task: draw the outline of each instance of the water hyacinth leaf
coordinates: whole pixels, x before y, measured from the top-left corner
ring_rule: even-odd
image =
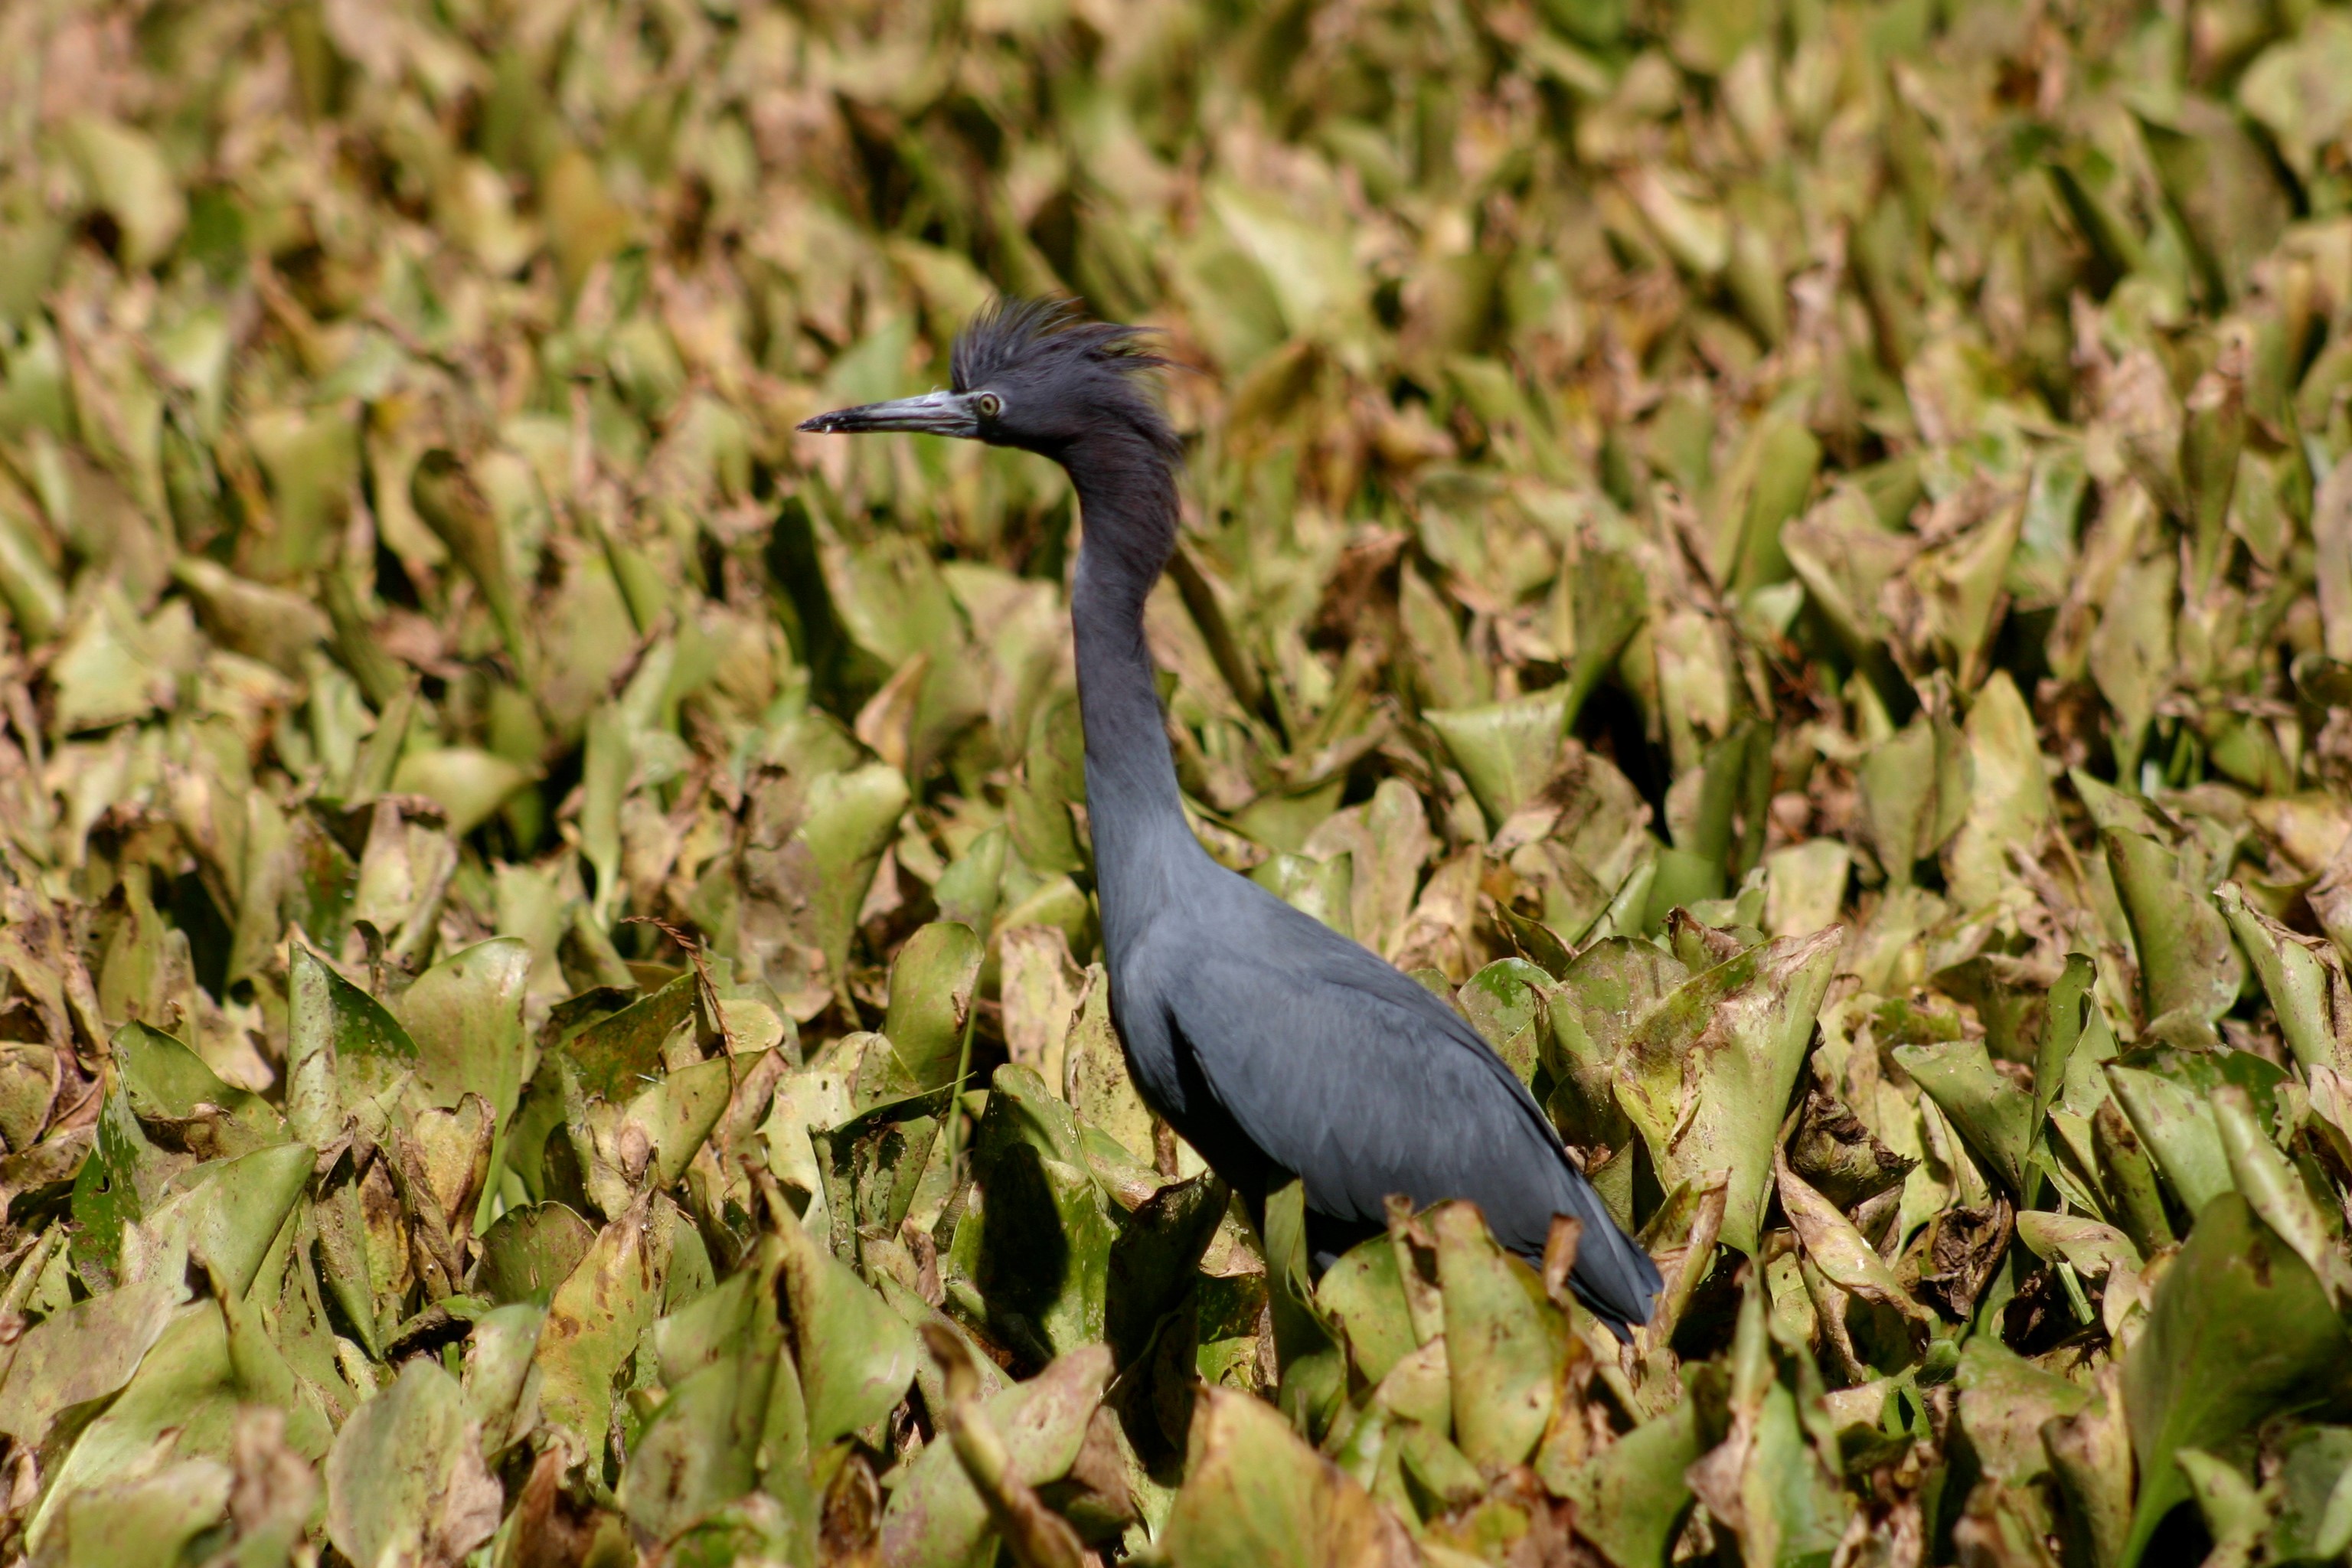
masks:
[[[219,1521],[226,1509],[234,1478],[228,1467],[212,1459],[191,1459],[163,1467],[152,1474],[74,1493],[63,1503],[58,1525],[47,1542],[60,1551],[60,1561],[106,1566],[179,1561],[184,1549]]]
[[[1683,963],[1650,942],[1617,935],[1594,943],[1578,954],[1548,998],[1549,1032],[1540,1041],[1542,1065],[1558,1083],[1549,1108],[1556,1122],[1571,1141],[1616,1147],[1623,1142],[1627,1128],[1615,1099],[1614,1079],[1621,1049],[1633,1027],[1689,975]]]
[[[2225,1084],[2212,1090],[2210,1100],[2230,1172],[2237,1191],[2262,1221],[2301,1257],[2338,1306],[2352,1298],[2352,1269],[2336,1247],[2337,1225],[2332,1225],[2314,1202],[2294,1166],[2269,1139],[2248,1093],[2238,1085]]]
[[[2121,1560],[2127,1568],[2138,1563],[2165,1515],[2189,1494],[2187,1479],[2171,1464],[2181,1448],[2220,1449],[2275,1413],[2312,1407],[2345,1396],[2345,1369],[2352,1364],[2352,1343],[2318,1280],[2233,1192],[2208,1204],[2178,1258],[2158,1281],[2146,1326],[2124,1362],[2123,1388],[2141,1488]]]
[[[197,1055],[175,1038],[135,1022],[117,1032],[112,1043],[124,1098],[131,1112],[142,1122],[162,1130],[188,1152],[202,1156],[234,1156],[284,1141],[286,1131],[278,1113],[257,1095],[227,1085]]]
[[[419,977],[402,999],[403,1020],[418,1048],[416,1078],[439,1104],[453,1107],[467,1092],[481,1095],[500,1122],[512,1113],[520,1089],[523,1002],[532,961],[529,946],[518,938],[499,938],[469,947],[441,961]]]
[[[247,581],[217,563],[200,557],[183,557],[172,565],[173,577],[194,599],[205,629],[226,646],[262,661],[290,676],[301,673],[303,654],[327,639],[331,628],[327,617],[306,597],[289,590]]]
[[[1061,1094],[1088,1132],[1108,1136],[1139,1162],[1154,1157],[1154,1120],[1133,1084],[1123,1049],[1112,1025],[1108,978],[1099,965],[1088,967],[1081,994],[1062,1043]]]
[[[1496,1473],[1525,1460],[1552,1417],[1565,1341],[1559,1310],[1543,1294],[1541,1279],[1494,1243],[1475,1206],[1453,1203],[1435,1209],[1424,1220],[1435,1238],[1439,1285],[1444,1297],[1454,1437],[1464,1455],[1486,1472]]]
[[[511,761],[476,747],[445,747],[431,751],[413,752],[402,757],[392,779],[392,788],[398,793],[421,795],[439,805],[446,814],[448,832],[460,839],[488,820],[512,795],[533,781],[531,772]]]
[[[596,1239],[597,1232],[564,1205],[551,1201],[508,1210],[483,1234],[472,1289],[491,1300],[499,1303],[548,1300],[563,1281],[570,1278]]]
[[[289,959],[289,1043],[287,1110],[289,1127],[296,1136],[322,1144],[341,1131],[344,1117],[360,1102],[383,1092],[402,1073],[415,1070],[419,1052],[405,1029],[373,997],[346,980],[313,951],[297,943]]]
[[[495,1486],[499,1563],[970,1561],[1826,1563],[1834,1557],[2117,1568],[2144,1500],[2144,1560],[2331,1561],[2352,1537],[2352,1399],[2246,1410],[2141,1465],[2124,1368],[2202,1399],[2291,1335],[2231,1308],[2221,1353],[2147,1352],[2228,1205],[2271,1239],[2256,1293],[2303,1268],[2343,1317],[2352,944],[2352,28],[2338,7],[2207,0],[2103,26],[1985,10],[1549,0],[1458,18],[1444,8],[1160,6],[1107,40],[1099,5],[898,6],[841,27],[742,6],[425,8],[217,1],[195,25],[59,14],[9,32],[37,94],[0,180],[0,1413],[14,1447],[0,1535],[34,1563],[459,1560],[399,1465],[469,1447]],[[951,340],[992,289],[1073,300],[1223,374],[1150,376],[1181,440],[1177,554],[1143,621],[1184,810],[1211,853],[1472,1015],[1668,1283],[1636,1345],[1544,1343],[1551,1417],[1512,1465],[1544,1386],[1488,1285],[1528,1271],[1411,1215],[1314,1278],[1302,1185],[1275,1178],[1258,1226],[1129,1080],[1099,922],[1070,610],[1121,537],[1045,455],[973,442],[803,437],[808,414],[952,381]],[[417,1441],[363,1475],[350,1453],[414,1367],[457,1375],[463,1441]],[[1022,1468],[1005,1407],[1107,1347],[1114,1367],[1067,1410],[1049,1480]],[[899,1552],[895,1510],[934,1472],[961,1488],[952,1542]],[[450,998],[445,966],[493,938],[529,951],[512,996]],[[1833,930],[1832,976],[1801,1042],[1807,973],[1737,983],[1784,942]],[[957,1336],[909,1374],[862,1312]]]
[[[1429,710],[1423,715],[1440,736],[1492,830],[1498,828],[1538,792],[1552,772],[1566,719],[1566,692],[1546,691],[1507,702],[1451,711]]]
[[[2125,1411],[2119,1367],[2111,1363],[2099,1369],[2096,1396],[2076,1414],[2045,1421],[2040,1434],[2056,1488],[2073,1516],[2072,1538],[2089,1552],[2089,1561],[2104,1568],[2121,1562],[2132,1519],[2134,1459],[2131,1433]]]
[[[2089,1403],[2089,1395],[2075,1384],[2041,1369],[1983,1336],[1977,1336],[1962,1349],[1954,1382],[1959,1392],[1958,1417],[1986,1473],[2004,1481],[2024,1483],[2044,1473],[2050,1461],[2041,1436],[2045,1424],[2077,1415]]]
[[[590,1452],[601,1451],[614,1415],[614,1379],[635,1351],[639,1338],[658,1314],[669,1260],[670,1207],[647,1194],[607,1224],[568,1277],[555,1288],[536,1356],[542,1376],[541,1406],[550,1425],[570,1432]]]
[[[408,497],[416,512],[475,582],[491,613],[508,652],[519,660],[526,658],[527,647],[519,603],[510,578],[496,512],[472,469],[455,453],[437,447],[422,454],[411,474]]]
[[[24,1444],[43,1441],[56,1417],[67,1409],[112,1394],[127,1383],[187,1294],[184,1281],[158,1275],[72,1304],[28,1330],[17,1346],[0,1388],[0,1429]]]
[[[460,1384],[428,1358],[411,1360],[387,1390],[361,1407],[341,1431],[325,1467],[328,1537],[353,1562],[379,1564],[416,1564],[459,1560],[490,1537],[498,1526],[503,1492],[481,1462],[477,1428],[467,1420]]]
[[[1014,1142],[979,1176],[987,1199],[981,1212],[973,1277],[990,1306],[992,1324],[1044,1351],[1060,1354],[1101,1335],[1104,1331],[1110,1249],[1117,1230],[1110,1205],[1087,1165],[1043,1154],[1028,1142]]]
[[[2177,1239],[2163,1198],[2157,1170],[2149,1153],[2118,1102],[2111,1096],[2091,1117],[2094,1156],[2109,1198],[2109,1214],[2144,1256]]]
[[[2315,13],[2294,36],[2279,38],[2256,57],[2240,79],[2236,96],[2244,111],[2266,130],[2291,170],[2306,182],[2315,176],[2321,151],[2352,123],[2352,26],[2333,12]]]
[[[1532,1085],[1538,1063],[1539,1040],[1550,1033],[1544,998],[1552,978],[1525,959],[1506,958],[1485,966],[1464,985],[1456,998],[1456,1005],[1522,1081]]]
[[[788,1307],[795,1363],[800,1367],[809,1444],[820,1447],[887,1416],[912,1382],[919,1352],[911,1328],[872,1292],[848,1266],[824,1251],[798,1226],[785,1226],[782,1233],[785,1242],[781,1286]]]
[[[2151,1019],[2176,1012],[2208,1023],[2220,1017],[2235,1000],[2242,980],[2242,963],[2231,941],[2229,925],[2211,900],[2185,873],[2182,854],[2152,837],[2123,828],[2102,831],[2107,858],[2140,960],[2141,989]]]
[[[1795,1127],[1786,1144],[1789,1168],[1835,1205],[1851,1210],[1899,1186],[1920,1161],[1890,1149],[1837,1096],[1817,1087],[1807,1090]]]
[[[1848,1295],[1924,1321],[1928,1313],[1903,1291],[1893,1269],[1838,1208],[1776,1158],[1777,1193],[1805,1257],[1828,1280]]]
[[[2352,987],[2347,986],[2341,958],[2330,943],[2296,933],[2248,905],[2242,887],[2227,881],[2217,891],[2215,899],[2269,996],[2289,1049],[2305,1068],[2352,1066]]]
[[[1704,1451],[1696,1407],[1685,1401],[1665,1415],[1638,1426],[1582,1467],[1570,1479],[1565,1495],[1579,1507],[1580,1529],[1620,1568],[1657,1568],[1669,1561],[1669,1551],[1690,1507],[1693,1496],[1684,1474]]]
[[[2149,1151],[2169,1187],[2190,1215],[2200,1213],[2205,1204],[2232,1187],[2223,1147],[2210,1111],[2192,1091],[2150,1074],[2112,1066],[2107,1070],[2112,1089],[2137,1137]]]
[[[1921,714],[1901,731],[1870,753],[1858,775],[1873,842],[1891,879],[1907,884],[1917,860],[1934,855],[1962,825],[1969,806],[1972,766],[1968,747],[1958,729],[1941,714]]]
[[[2063,1258],[2086,1279],[2102,1279],[2117,1267],[2137,1269],[2144,1260],[2137,1247],[2124,1232],[2087,1216],[2030,1209],[2019,1211],[2016,1220],[2018,1238],[2038,1257],[2049,1262]]]
[[[537,1420],[537,1405],[530,1384],[534,1353],[547,1316],[544,1306],[537,1301],[518,1301],[492,1308],[476,1320],[468,1338],[462,1381],[467,1417],[479,1430],[483,1458],[488,1461],[526,1436]]]
[[[618,1493],[623,1511],[641,1536],[664,1542],[723,1505],[749,1493],[758,1482],[761,1447],[772,1379],[792,1374],[772,1352],[761,1356],[754,1340],[740,1355],[722,1357],[676,1378],[663,1405],[649,1417],[635,1446]]]
[[[246,1385],[232,1357],[229,1335],[222,1312],[212,1303],[191,1303],[178,1310],[116,1399],[83,1428],[53,1474],[51,1483],[28,1521],[26,1534],[37,1551],[70,1499],[128,1471],[137,1458],[158,1453],[194,1459],[225,1450],[240,1397],[267,1397],[270,1392]]]
[[[654,1154],[646,1172],[657,1186],[667,1187],[677,1181],[720,1121],[729,1105],[740,1076],[754,1070],[761,1054],[720,1057],[673,1070],[656,1085],[633,1100],[625,1112],[624,1128],[642,1129]]]
[[[982,943],[971,926],[940,921],[920,929],[901,950],[891,970],[891,1005],[883,1028],[911,1079],[919,1089],[940,1089],[954,1081],[964,1044],[973,992],[982,968]]]
[[[137,129],[95,114],[77,114],[65,124],[64,141],[95,205],[104,210],[121,232],[121,262],[130,268],[143,268],[164,258],[189,221],[185,195],[156,142]]]
[[[2038,1133],[2033,1095],[1997,1069],[1981,1041],[1899,1046],[1891,1054],[2004,1184],[2013,1199],[2021,1203],[2031,1198],[2029,1167]]]
[[[1414,1553],[1402,1526],[1364,1490],[1304,1444],[1273,1408],[1246,1394],[1214,1388],[1205,1392],[1192,1422],[1186,1468],[1190,1482],[1181,1491],[1160,1538],[1172,1561],[1210,1563],[1308,1564],[1339,1563],[1385,1568],[1412,1562]]]
[[[1160,1187],[1130,1213],[1110,1246],[1105,1290],[1105,1332],[1108,1342],[1125,1363],[1139,1357],[1171,1313],[1181,1310],[1203,1252],[1212,1242],[1229,1208],[1231,1191],[1213,1173],[1204,1173]]]
[[[2057,981],[2051,986],[2044,1003],[2042,1027],[2033,1066],[2033,1095],[2037,1117],[2045,1117],[2063,1096],[2067,1096],[2070,1086],[2085,1081],[2090,1062],[2097,1049],[2112,1049],[2112,1042],[2093,992],[2096,978],[2095,965],[2085,954],[2070,953]],[[2088,1040],[2093,1042],[2078,1063],[2075,1051]]]
[[[2352,1543],[2352,1427],[2308,1427],[2291,1434],[2281,1446],[2280,1466],[2282,1487],[2271,1550],[2281,1559],[2304,1558],[2321,1562],[2342,1554]]]
[[[632,1098],[660,1070],[664,1043],[690,1024],[695,1006],[696,978],[689,974],[678,977],[573,1035],[563,1047],[563,1058],[577,1075],[583,1089],[615,1101]]]
[[[222,1162],[203,1183],[151,1214],[148,1223],[157,1233],[176,1234],[184,1243],[194,1262],[206,1266],[240,1298],[249,1289],[283,1224],[310,1185],[317,1155],[308,1144],[282,1143]]]
[[[842,987],[846,985],[845,967],[851,931],[883,852],[893,837],[908,798],[907,782],[898,772],[880,763],[824,776],[810,787],[808,816],[794,836],[794,843],[808,858],[808,879],[804,886],[810,911],[811,936]]]
[[[2168,683],[2174,655],[2174,604],[2178,588],[2178,567],[2170,557],[2159,554],[2120,572],[2114,593],[2091,637],[2088,656],[2090,671],[2116,715],[2111,739],[2119,777],[2137,776],[2148,725]]]
[[[1334,1262],[1316,1286],[1317,1305],[1339,1326],[1348,1343],[1356,1364],[1371,1383],[1380,1384],[1398,1363],[1419,1348],[1411,1312],[1400,1279],[1396,1249],[1387,1236],[1380,1236],[1357,1245]]]
[[[1058,1358],[1036,1376],[998,1392],[979,1408],[1003,1443],[1012,1476],[1031,1489],[1045,1488],[1066,1476],[1077,1458],[1113,1367],[1108,1347],[1090,1346]],[[881,1546],[887,1562],[969,1563],[990,1533],[989,1510],[950,1443],[940,1442],[929,1445],[910,1467],[902,1484],[893,1492],[882,1520]]]
[[[1970,787],[1965,817],[1944,851],[1948,888],[1962,908],[1976,909],[1993,900],[2011,878],[2003,860],[2008,845],[2031,845],[2053,810],[2032,715],[2009,673],[1996,670],[1975,695],[1964,728],[1970,763]]]
[[[1801,938],[1782,938],[1754,947],[1681,984],[1632,1031],[1614,1073],[1617,1102],[1643,1138],[1662,1184],[1669,1185],[1717,1169],[1729,1173],[1722,1241],[1744,1253],[1755,1250],[1771,1176],[1772,1149],[1842,939],[1835,930]]]
[[[2251,264],[2269,249],[2293,214],[2289,195],[2280,183],[2270,157],[2234,114],[2206,99],[2184,96],[2164,123],[2143,116],[2141,131],[2159,181],[2191,239],[2213,298],[2233,298],[2245,289]]]

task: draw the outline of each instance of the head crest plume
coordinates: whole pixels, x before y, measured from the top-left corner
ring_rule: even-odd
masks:
[[[950,356],[953,390],[966,393],[1010,369],[1055,360],[1124,373],[1157,369],[1171,362],[1135,345],[1147,330],[1129,325],[1079,321],[1071,300],[999,298],[982,308],[958,335]]]

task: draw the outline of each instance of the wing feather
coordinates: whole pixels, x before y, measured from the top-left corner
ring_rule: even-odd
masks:
[[[1181,961],[1160,963],[1160,990],[1171,1032],[1223,1110],[1272,1163],[1302,1178],[1312,1207],[1345,1221],[1378,1222],[1389,1194],[1402,1192],[1421,1205],[1454,1197],[1477,1201],[1499,1240],[1525,1256],[1539,1257],[1554,1214],[1573,1214],[1585,1226],[1574,1283],[1594,1307],[1613,1319],[1643,1321],[1660,1280],[1649,1258],[1618,1230],[1588,1183],[1569,1161],[1541,1109],[1505,1063],[1453,1008],[1375,955],[1244,881],[1255,899],[1237,900],[1214,942],[1192,942]]]

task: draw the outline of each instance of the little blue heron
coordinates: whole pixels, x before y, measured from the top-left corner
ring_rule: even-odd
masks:
[[[951,390],[825,413],[800,426],[809,432],[921,432],[1027,449],[1058,462],[1076,489],[1085,523],[1071,600],[1088,807],[1112,1018],[1139,1093],[1261,1216],[1268,1188],[1294,1175],[1303,1182],[1310,1251],[1318,1271],[1350,1243],[1379,1233],[1391,1194],[1422,1205],[1454,1198],[1476,1202],[1499,1242],[1525,1257],[1540,1259],[1556,1215],[1582,1222],[1571,1287],[1622,1337],[1647,1318],[1661,1279],[1650,1258],[1614,1225],[1524,1085],[1465,1020],[1416,980],[1210,858],[1187,825],[1143,627],[1145,602],[1177,542],[1180,441],[1139,375],[1167,362],[1139,348],[1139,328],[1076,321],[1065,305],[1015,300],[984,309],[954,344]]]

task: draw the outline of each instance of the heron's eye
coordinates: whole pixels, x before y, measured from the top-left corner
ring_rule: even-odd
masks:
[[[982,392],[976,399],[976,407],[982,417],[992,420],[999,416],[1003,405],[1002,398],[995,392]]]

